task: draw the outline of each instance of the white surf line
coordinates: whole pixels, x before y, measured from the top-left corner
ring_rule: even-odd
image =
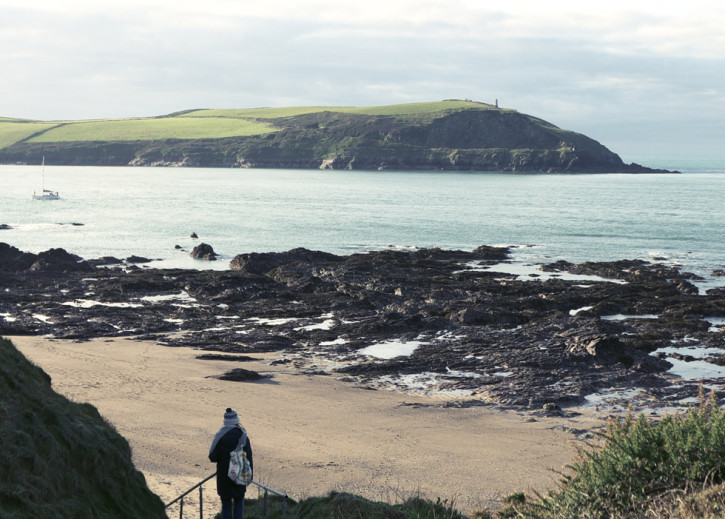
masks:
[[[559,279],[567,281],[598,282],[605,282],[619,284],[627,284],[627,281],[609,278],[593,275],[573,274],[563,271],[558,271],[550,272],[541,270],[541,265],[520,262],[504,263],[500,263],[492,265],[482,263],[478,260],[464,264],[467,268],[456,273],[463,273],[473,271],[484,271],[512,275],[523,280],[530,281],[545,281],[553,279]]]
[[[429,344],[421,341],[390,340],[383,342],[374,344],[358,350],[358,353],[364,355],[386,360],[402,356],[410,356],[419,346]]]

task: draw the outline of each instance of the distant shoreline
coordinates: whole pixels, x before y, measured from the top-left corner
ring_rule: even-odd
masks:
[[[241,167],[246,168],[427,171],[431,170],[560,173],[668,173],[672,171],[624,163],[619,156],[595,140],[576,132],[559,128],[540,118],[492,105],[468,100],[447,100],[438,102],[368,107],[290,107],[273,109],[187,110],[160,117],[116,120],[47,122],[10,119],[0,120],[9,137],[0,142],[0,164],[40,164],[43,156],[49,164],[108,166]]]

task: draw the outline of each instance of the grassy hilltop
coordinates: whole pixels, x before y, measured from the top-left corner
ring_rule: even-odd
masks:
[[[302,107],[190,110],[158,117],[122,119],[68,121],[40,121],[0,118],[0,163],[40,163],[42,157],[56,165],[110,165],[356,169],[538,171],[604,172],[647,172],[648,168],[624,164],[619,156],[589,137],[557,127],[536,117],[478,102],[457,100],[364,107]]]

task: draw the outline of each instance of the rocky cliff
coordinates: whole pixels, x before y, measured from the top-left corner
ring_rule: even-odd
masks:
[[[274,131],[252,135],[220,138],[159,139],[155,140],[105,140],[102,134],[93,140],[53,142],[51,138],[40,142],[33,138],[17,142],[0,150],[0,163],[39,163],[42,155],[51,164],[159,166],[293,168],[315,169],[519,171],[526,172],[626,172],[637,173],[661,171],[623,162],[620,157],[598,142],[584,135],[559,128],[543,120],[512,110],[506,110],[479,103],[448,105],[438,103],[431,111],[413,114],[395,114],[391,109],[385,115],[328,109],[284,117],[242,117],[272,127]],[[188,113],[173,116],[189,119]]]

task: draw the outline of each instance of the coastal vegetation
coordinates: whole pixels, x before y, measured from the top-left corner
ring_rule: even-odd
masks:
[[[334,112],[351,114],[391,116],[413,120],[417,118],[431,119],[438,114],[453,110],[492,110],[498,108],[488,104],[462,100],[448,100],[438,102],[416,103],[363,107],[330,107],[320,106],[298,107],[266,108],[236,109],[217,109],[195,110],[183,113],[187,117],[242,117],[268,119],[272,119],[297,116],[306,114],[324,112]]]
[[[364,107],[328,107],[322,106],[234,109],[204,109],[186,110],[163,116],[145,118],[43,122],[0,118],[0,163],[39,163],[44,155],[51,165],[107,165],[350,169],[455,170],[610,172],[649,172],[646,167],[624,164],[620,157],[595,140],[581,134],[560,128],[539,118],[489,104],[465,100],[447,100],[436,102]]]
[[[451,503],[439,500],[434,501],[418,496],[411,497],[398,504],[391,504],[383,502],[370,500],[350,493],[334,491],[325,496],[317,496],[309,497],[299,501],[288,500],[286,514],[283,510],[281,498],[274,498],[269,500],[265,516],[263,498],[255,499],[245,499],[245,518],[250,519],[281,519],[285,517],[292,517],[301,519],[354,518],[385,519],[466,519],[465,515],[455,509]],[[216,518],[221,519],[220,513]]]
[[[164,118],[130,119],[77,122],[57,125],[29,138],[26,142],[74,142],[98,140],[103,141],[150,141],[162,139],[216,139],[237,136],[260,135],[277,130],[267,124],[244,119],[221,117],[200,118],[196,119],[188,117],[169,117]]]
[[[147,488],[144,476],[132,465],[130,446],[92,405],[71,402],[51,389],[50,377],[20,354],[10,341],[0,338],[0,446],[0,516],[6,519],[35,517],[112,519],[165,517],[163,502]]]
[[[10,146],[16,143],[30,139],[35,135],[57,126],[60,123],[47,123],[28,121],[21,121],[10,119],[0,118],[0,149]]]
[[[657,421],[630,414],[624,419],[611,420],[607,432],[602,434],[603,446],[580,451],[580,460],[571,466],[571,474],[564,475],[559,489],[532,501],[527,500],[522,494],[511,496],[508,506],[499,513],[499,517],[560,518],[568,517],[613,518],[677,517],[683,519],[725,517],[725,410],[719,408],[714,393],[707,397],[701,394],[699,407],[682,414],[669,415]]]

